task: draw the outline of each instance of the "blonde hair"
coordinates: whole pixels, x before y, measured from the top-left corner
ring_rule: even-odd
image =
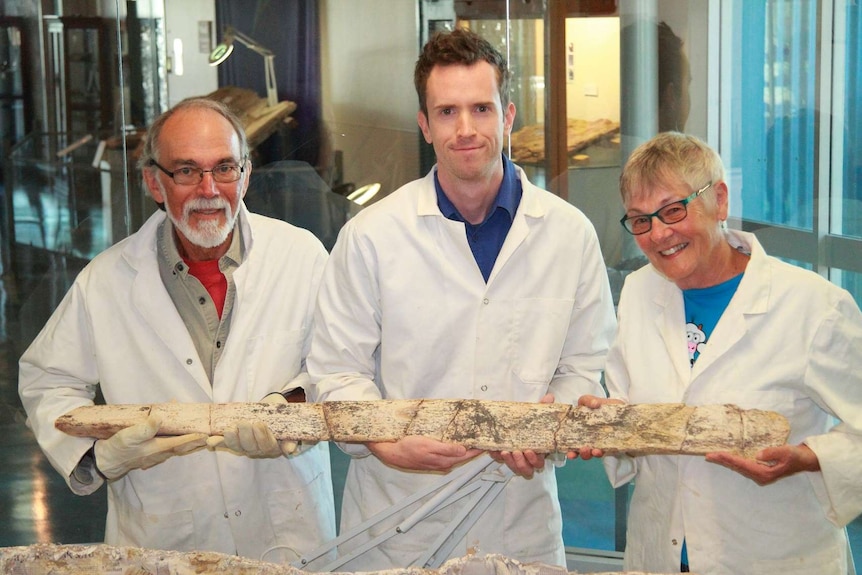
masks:
[[[635,148],[623,169],[620,179],[620,192],[624,204],[633,196],[682,183],[694,191],[710,183],[714,184],[725,180],[725,170],[721,159],[717,152],[697,137],[677,132],[663,132]]]

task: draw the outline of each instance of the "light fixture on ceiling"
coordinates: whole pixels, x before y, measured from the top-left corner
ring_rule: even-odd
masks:
[[[223,33],[222,40],[212,51],[209,56],[209,66],[217,66],[226,60],[234,50],[234,41],[238,41],[264,58],[267,96],[267,102],[269,106],[275,106],[278,101],[274,68],[274,55],[272,51],[263,46],[253,39],[231,27],[227,27]]]

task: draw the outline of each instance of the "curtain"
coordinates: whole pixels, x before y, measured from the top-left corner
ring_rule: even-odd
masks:
[[[264,163],[286,159],[306,161],[313,166],[319,165],[323,139],[321,115],[321,80],[318,6],[316,0],[216,0],[216,20],[219,42],[224,28],[231,26],[275,53],[274,67],[279,100],[289,100],[298,104],[293,116],[297,122],[285,142],[276,135],[257,148]],[[235,41],[235,49],[230,58],[219,66],[218,75],[219,86],[231,85],[254,90],[264,98],[266,94],[264,61],[261,56]]]

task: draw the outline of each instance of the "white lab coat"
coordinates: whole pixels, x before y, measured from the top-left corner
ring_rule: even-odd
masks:
[[[846,541],[843,526],[859,514],[862,506],[862,313],[849,294],[819,276],[768,256],[752,234],[730,231],[729,242],[752,253],[741,283],[693,368],[689,364],[682,292],[649,265],[627,277],[618,309],[619,333],[608,357],[606,376],[610,395],[633,403],[682,402],[693,405],[732,403],[744,408],[770,409],[787,416],[792,426],[788,444],[807,443],[817,455],[823,471],[798,473],[763,487],[739,474],[695,456],[606,457],[605,466],[615,487],[634,479],[635,486],[629,512],[625,569],[664,572],[677,571],[684,536],[692,572],[706,574],[836,575],[846,573]],[[833,416],[844,423],[834,427]]]
[[[248,213],[243,204],[238,222],[247,248],[245,262],[235,271],[236,297],[229,336],[211,386],[191,338],[160,278],[156,254],[156,231],[165,214],[158,211],[135,234],[100,254],[82,271],[50,320],[20,360],[19,389],[29,423],[49,460],[77,493],[93,492],[101,481],[84,488],[68,478],[93,440],[70,437],[54,429],[54,419],[76,407],[91,404],[98,384],[107,403],[145,404],[163,402],[254,402],[281,388],[305,371],[304,361],[310,342],[314,301],[327,254],[319,241],[306,231],[279,221]],[[202,550],[236,554],[257,559],[276,545],[305,552],[334,537],[334,509],[327,443],[290,458],[252,459],[222,451],[200,450],[190,455],[174,457],[147,470],[135,470],[109,484],[106,543],[181,551]],[[297,555],[281,548],[265,554],[269,561],[294,560]]]
[[[432,172],[361,212],[344,226],[323,275],[309,367],[315,401],[423,398],[462,398],[535,402],[551,391],[559,402],[573,402],[583,393],[601,393],[600,375],[615,323],[607,276],[594,229],[582,213],[559,198],[530,184],[519,168],[524,193],[511,228],[486,285],[467,242],[464,224],[444,218],[437,205]],[[469,552],[500,553],[522,560],[565,565],[554,467],[551,461],[529,481],[516,476],[450,556],[462,556]],[[346,481],[341,522],[342,532],[439,478],[437,474],[398,471],[384,465],[363,447],[350,450],[354,455]],[[461,507],[453,506],[346,565],[343,570],[368,570],[408,566],[442,530],[441,521]]]

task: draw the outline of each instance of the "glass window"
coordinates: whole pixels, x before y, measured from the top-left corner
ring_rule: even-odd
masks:
[[[836,8],[836,28],[844,30],[844,37],[846,41],[843,45],[838,41],[835,45],[835,63],[838,68],[834,82],[838,101],[835,117],[839,120],[843,114],[843,122],[834,124],[838,132],[837,137],[843,150],[839,157],[842,177],[840,184],[842,193],[837,195],[840,199],[835,207],[840,216],[835,218],[834,233],[862,238],[862,128],[862,105],[858,96],[862,87],[862,16],[858,2],[846,2],[844,6],[839,2]],[[856,291],[858,301],[861,292]]]
[[[734,64],[732,83],[732,100],[723,104],[730,110],[732,121],[728,161],[737,177],[732,211],[747,220],[790,226],[809,230],[813,228],[814,179],[816,164],[812,161],[815,157],[816,116],[817,24],[817,1],[800,2],[732,2],[731,21],[722,21],[722,38],[725,29],[734,30],[729,36]]]
[[[596,226],[615,296],[628,272],[645,263],[632,239],[620,228],[619,174],[628,152],[660,130],[684,130],[707,140],[720,150],[728,169],[733,227],[754,231],[771,254],[822,274],[851,292],[862,303],[862,56],[862,7],[853,0],[785,0],[705,2],[698,0],[551,2],[440,0],[327,0],[316,3],[314,38],[320,38],[315,85],[298,87],[320,96],[320,109],[307,118],[299,100],[300,114],[315,137],[282,140],[284,155],[319,147],[320,157],[313,169],[337,195],[379,188],[371,203],[427,172],[435,160],[417,128],[412,71],[420,47],[431,32],[465,24],[487,37],[507,55],[514,74],[512,97],[517,109],[509,153],[534,183],[552,190],[585,212]],[[44,3],[32,0],[12,3],[0,19],[0,173],[6,217],[2,227],[4,276],[15,285],[0,287],[4,305],[0,334],[24,334],[14,345],[20,352],[58,303],[77,270],[93,256],[138,228],[155,206],[140,186],[133,159],[144,126],[179,97],[215,90],[216,72],[198,64],[221,37],[231,10],[262,24],[274,3],[233,3],[197,0],[180,3],[152,0],[82,7],[75,15],[42,12]],[[558,471],[567,546],[621,552],[625,543],[625,514],[629,487],[612,490],[598,461],[572,462]],[[55,482],[51,499],[70,510],[81,504],[53,472],[42,470],[38,481]],[[276,53],[277,78],[286,79],[283,66],[309,54]],[[862,519],[848,527],[858,562],[862,545]],[[72,528],[66,541],[98,541],[100,534]],[[307,217],[329,217],[328,209],[310,207]],[[343,478],[346,459],[337,453],[334,468]],[[35,542],[18,533],[9,545]],[[257,54],[247,54],[255,69],[264,67]],[[3,390],[14,400],[14,376]],[[40,325],[16,324],[19,317],[34,319]],[[329,229],[324,240],[330,245],[337,230]],[[172,46],[185,33],[182,52]],[[364,208],[352,199],[350,214]],[[104,517],[104,496],[96,509]]]

